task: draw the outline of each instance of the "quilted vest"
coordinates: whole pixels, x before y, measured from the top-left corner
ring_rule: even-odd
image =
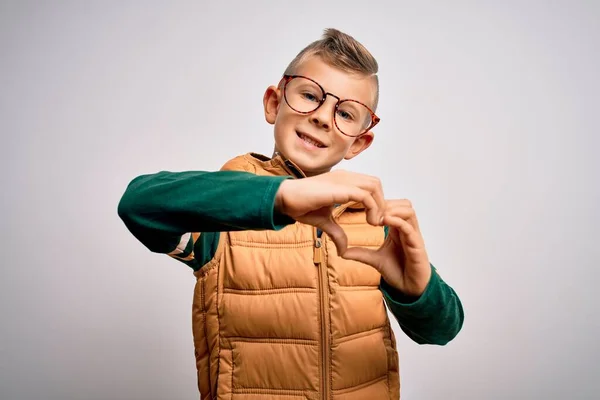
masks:
[[[334,242],[311,226],[297,222],[280,230],[222,232],[215,257],[195,273],[197,279],[193,303],[193,329],[200,399],[238,400],[332,400],[399,399],[400,386],[396,345],[379,285],[380,275],[370,266],[338,257]],[[379,247],[385,238],[383,228],[367,225],[364,209],[356,204],[346,204],[335,208],[334,217],[347,234],[350,246]],[[302,172],[290,161],[278,156],[271,159],[255,154],[247,154],[230,160],[222,169],[252,172],[259,175],[289,175],[302,178]]]

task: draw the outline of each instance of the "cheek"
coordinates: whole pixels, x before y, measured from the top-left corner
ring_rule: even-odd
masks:
[[[337,131],[337,136],[335,142],[336,151],[337,150],[344,153],[348,151],[352,145],[354,141],[354,139],[347,137],[342,134],[338,132]]]
[[[293,126],[294,122],[294,118],[283,110],[280,110],[280,111],[277,115],[275,122],[275,130],[281,132],[286,130]]]

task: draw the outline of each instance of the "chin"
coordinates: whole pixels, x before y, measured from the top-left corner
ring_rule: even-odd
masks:
[[[321,173],[328,172],[331,168],[330,166],[320,160],[316,160],[306,154],[302,154],[302,152],[293,151],[288,154],[282,153],[287,158],[293,162],[308,176],[316,175]]]
[[[310,146],[306,146],[294,135],[293,140],[289,140],[281,141],[284,143],[276,143],[276,148],[283,156],[291,161],[295,164],[308,176],[323,173],[329,171],[336,162],[331,160],[331,148],[311,148]]]

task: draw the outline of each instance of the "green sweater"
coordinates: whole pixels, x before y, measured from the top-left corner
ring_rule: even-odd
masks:
[[[227,171],[212,172],[194,171],[176,173],[163,171],[155,174],[139,176],[130,183],[120,201],[118,208],[119,215],[131,233],[152,252],[171,254],[178,248],[175,258],[197,271],[215,255],[220,231],[257,230],[278,230],[296,221],[274,211],[275,196],[282,181],[289,177],[281,176],[259,176],[245,172]],[[411,339],[420,344],[431,344],[444,345],[454,338],[462,327],[464,315],[461,303],[455,291],[445,283],[432,265],[431,279],[424,293],[418,298],[408,298],[381,279],[380,289],[388,307],[397,320],[401,328]],[[197,232],[201,235],[195,239],[188,232]],[[193,253],[194,258],[186,257]]]

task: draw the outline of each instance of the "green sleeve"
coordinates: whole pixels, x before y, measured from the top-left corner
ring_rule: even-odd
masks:
[[[172,172],[163,171],[155,174],[143,175],[136,178],[129,184],[118,205],[118,214],[132,234],[151,251],[173,255],[194,269],[198,269],[214,255],[221,231],[255,230],[267,229],[278,230],[289,224],[294,223],[292,219],[274,212],[275,195],[286,176],[259,176],[245,172],[229,171],[207,172],[202,171]]]
[[[464,320],[464,312],[460,299],[454,290],[442,280],[435,267],[431,266],[432,270],[431,278],[423,294],[416,299],[408,297],[390,285],[382,277],[380,287],[387,305],[402,329],[411,339],[420,344],[444,345],[454,339],[462,327]]]

